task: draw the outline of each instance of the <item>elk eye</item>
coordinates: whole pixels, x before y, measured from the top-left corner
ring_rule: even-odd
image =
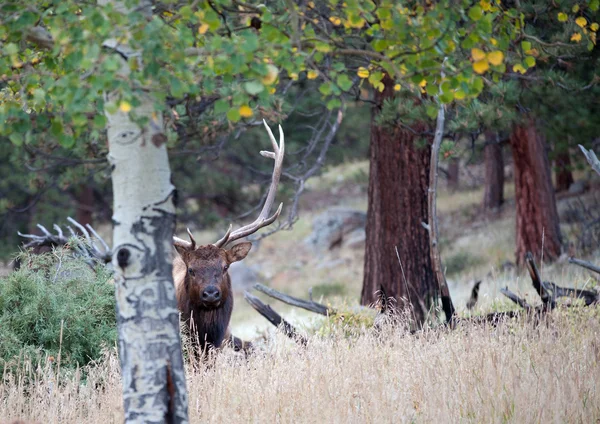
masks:
[[[194,270],[190,268],[188,268],[188,274],[193,277],[195,274]]]
[[[230,265],[225,265],[223,269],[223,272],[226,272],[228,270],[229,266]]]

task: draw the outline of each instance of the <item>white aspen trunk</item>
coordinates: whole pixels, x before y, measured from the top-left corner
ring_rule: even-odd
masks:
[[[155,113],[152,99],[146,96],[135,110],[137,116],[149,118],[148,124],[142,128],[130,119],[129,115],[121,111],[112,114],[107,112],[108,124],[109,161],[111,165],[114,200],[113,266],[115,270],[116,307],[125,417],[126,423],[188,423],[187,397],[179,328],[179,318],[172,275],[172,239],[175,225],[174,188],[172,184],[161,112]],[[105,45],[128,57],[136,53],[108,39]],[[120,74],[125,77],[130,74],[126,60],[122,59]],[[107,93],[107,102],[118,102],[117,93]],[[120,2],[114,2],[118,10],[127,13]]]

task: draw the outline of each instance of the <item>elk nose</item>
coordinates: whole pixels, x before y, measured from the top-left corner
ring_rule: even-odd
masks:
[[[208,302],[215,302],[219,301],[221,297],[221,293],[217,287],[210,285],[212,286],[208,286],[203,292],[202,295],[203,301]]]

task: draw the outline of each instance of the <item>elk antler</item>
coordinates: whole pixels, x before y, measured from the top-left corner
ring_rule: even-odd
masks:
[[[259,151],[262,156],[274,159],[274,166],[271,183],[266,198],[265,203],[259,215],[255,221],[232,232],[230,227],[225,235],[213,245],[220,248],[229,243],[252,234],[261,228],[269,225],[277,219],[281,212],[284,203],[281,203],[276,211],[273,215],[269,216],[270,211],[274,201],[281,174],[285,148],[284,141],[284,133],[280,124],[279,129],[280,140],[278,145],[272,132],[264,119],[263,121],[264,125],[269,135],[273,148],[273,152],[265,151]]]
[[[82,243],[76,242],[72,247],[77,254],[85,259],[85,261],[93,267],[95,260],[105,263],[111,262],[112,257],[112,253],[110,248],[100,235],[88,224],[84,226],[70,217],[66,219],[79,229],[85,238],[87,243]],[[57,234],[53,235],[42,224],[37,224],[38,228],[43,232],[42,236],[18,233],[22,237],[29,239],[31,240],[23,246],[26,248],[38,246],[62,246],[68,244],[69,240],[64,234],[60,226],[54,224],[53,228],[56,230]],[[67,225],[67,228],[72,236],[76,239],[77,235],[71,226]],[[102,248],[98,247],[90,235],[90,233],[100,242]]]

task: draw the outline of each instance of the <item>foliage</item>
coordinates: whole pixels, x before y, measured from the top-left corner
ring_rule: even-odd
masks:
[[[114,286],[109,283],[111,273],[100,265],[94,271],[80,259],[73,258],[68,251],[56,250],[51,253],[40,255],[23,253],[19,256],[21,268],[0,280],[0,371],[6,367],[10,367],[22,353],[43,361],[49,358],[60,359],[61,368],[74,368],[102,358],[102,348],[114,345],[116,341]]]

